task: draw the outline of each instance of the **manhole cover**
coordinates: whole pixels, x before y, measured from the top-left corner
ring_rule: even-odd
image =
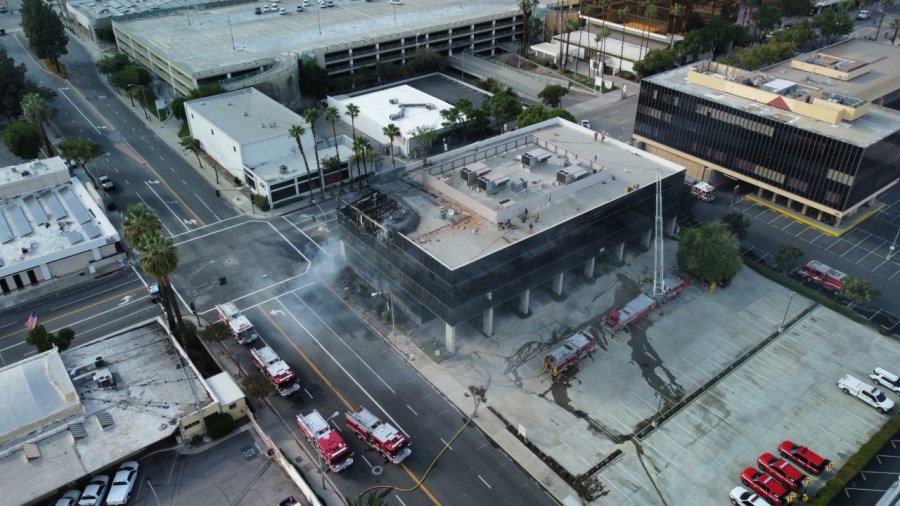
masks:
[[[244,447],[240,450],[245,459],[249,460],[255,457],[257,453],[256,449],[251,445],[249,445]]]
[[[235,263],[235,260],[232,258],[228,258],[224,260],[224,262],[227,266],[228,265]]]
[[[373,476],[374,475],[379,475],[383,473],[383,467],[381,466],[374,466],[372,469]]]

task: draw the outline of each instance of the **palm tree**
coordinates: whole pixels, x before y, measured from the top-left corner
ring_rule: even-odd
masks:
[[[319,112],[314,108],[309,108],[304,112],[303,116],[305,120],[309,125],[313,140],[314,152],[317,170],[319,175],[320,193],[321,198],[324,199],[325,197],[324,189],[325,185],[323,171],[319,161],[316,138],[316,131],[315,124],[319,118]]]
[[[199,154],[202,150],[201,141],[191,136],[184,136],[179,142],[180,146],[186,151],[195,154],[200,168],[202,168],[202,161]],[[212,167],[216,177],[216,183],[219,184],[219,179],[218,172]]]
[[[140,267],[145,273],[156,278],[164,295],[163,299],[169,319],[170,328],[174,329],[173,323],[177,324],[178,334],[182,346],[186,351],[186,334],[179,305],[176,301],[171,283],[170,276],[177,268],[179,261],[177,250],[171,237],[166,237],[161,234],[155,234],[145,237],[141,244],[141,250]]]
[[[684,9],[683,5],[677,3],[673,4],[670,10],[670,15],[673,19],[671,31],[670,42],[670,50],[674,45],[674,36],[676,29],[677,22],[684,16]]]
[[[882,25],[886,14],[886,10],[894,5],[894,0],[881,0],[881,16],[879,21],[878,28],[875,35],[875,40],[877,40],[879,35],[881,32]]]
[[[891,45],[894,45],[898,35],[898,31],[900,31],[900,18],[895,18],[892,24],[892,26],[894,30],[891,40]]]
[[[524,25],[521,55],[523,57],[527,56],[528,45],[529,41],[529,32],[530,20],[533,14],[534,9],[537,4],[537,0],[520,0],[519,5],[523,15],[523,27]]]
[[[55,116],[56,110],[52,109],[43,97],[36,93],[29,93],[23,96],[21,104],[21,109],[26,120],[37,128],[45,145],[48,157],[53,155],[53,148],[45,129],[44,122]]]
[[[566,69],[568,64],[569,59],[570,41],[571,33],[574,31],[579,29],[579,25],[577,21],[571,19],[567,19],[564,23],[564,28],[566,32],[566,46],[564,58],[562,66],[563,69]]]
[[[332,106],[328,106],[325,110],[323,116],[325,120],[331,123],[333,132],[333,137],[335,145],[335,156],[339,161],[340,159],[338,148],[338,144],[336,132],[336,122],[339,117],[339,113],[338,109]],[[343,178],[340,174],[340,185],[342,189],[343,183]]]
[[[616,11],[616,16],[622,26],[622,44],[621,48],[620,57],[619,73],[621,74],[623,66],[624,56],[624,49],[625,27],[624,23],[630,14],[629,7],[626,5]]]
[[[638,56],[640,60],[645,56],[644,49],[644,43],[646,40],[646,49],[649,50],[649,37],[651,29],[649,22],[649,20],[654,20],[658,14],[658,9],[653,0],[644,0],[643,4],[644,8],[644,20],[642,23],[642,36]]]
[[[349,116],[351,120],[352,134],[353,139],[356,140],[355,123],[355,119],[360,115],[360,110],[358,106],[352,103],[347,103],[345,114]]]
[[[604,26],[595,34],[595,40],[598,44],[599,59],[601,62],[601,67],[600,69],[601,75],[604,70],[605,64],[605,42],[608,37],[611,36],[611,28]],[[602,41],[602,48],[600,45]]]
[[[122,234],[126,241],[131,245],[134,250],[142,251],[142,241],[147,237],[162,234],[162,225],[160,220],[156,213],[149,207],[146,204],[138,203],[129,206],[123,214],[123,221]]]
[[[359,163],[362,162],[363,167],[363,171],[366,176],[368,175],[367,160],[367,151],[372,148],[366,137],[358,137],[353,142],[354,159],[357,163],[358,173],[359,171]]]
[[[394,142],[395,138],[400,137],[401,133],[400,129],[395,124],[391,123],[383,128],[383,134],[389,138],[390,142],[391,154],[393,167],[396,168],[396,164],[394,154]]]
[[[301,138],[306,132],[305,128],[300,125],[292,125],[289,129],[288,134],[294,138],[303,159],[306,168],[309,193],[311,196],[313,191],[311,174],[307,159],[301,140]]]

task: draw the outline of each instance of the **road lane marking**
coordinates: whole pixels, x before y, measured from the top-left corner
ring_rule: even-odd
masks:
[[[478,475],[478,478],[490,489],[492,489],[492,486],[481,477],[481,475]]]
[[[54,307],[48,310],[52,312],[77,303],[85,300],[94,298],[99,295],[131,284],[131,282],[127,282],[95,293],[90,296],[78,299],[62,305]]]
[[[100,130],[81,110],[69,97],[65,92],[63,87],[59,87],[60,94],[68,101],[97,133],[102,136],[103,134]],[[103,118],[102,114],[96,113],[102,118]],[[110,126],[111,130],[113,128]]]
[[[374,468],[370,462],[366,459],[364,455],[360,454],[360,456],[365,463],[371,468]]]
[[[200,197],[200,195],[196,192],[194,192],[195,196],[197,196],[198,200],[205,206],[216,219],[218,221],[222,221],[220,217],[207,205],[204,199]]]
[[[305,388],[304,387],[304,392],[311,398],[309,399],[314,399],[313,395]]]
[[[136,288],[125,293],[104,299],[72,311],[43,321],[42,324],[54,322],[66,317],[73,315],[113,300],[120,299],[124,295],[131,294],[141,290],[141,288]],[[26,330],[23,325],[22,330],[0,336],[0,341],[24,332]],[[99,313],[81,321],[85,321],[88,319],[104,314],[108,312],[118,310],[120,305],[105,312]],[[73,325],[81,322],[76,322],[71,325]],[[136,299],[133,303],[141,299]]]
[[[260,312],[264,315],[282,336],[308,364],[325,384],[335,393],[348,410],[355,409],[311,360],[287,335],[268,313],[260,308]],[[357,386],[393,423],[395,427],[408,435],[408,434],[384,409],[328,351],[290,311],[278,300],[277,302],[283,309],[320,347],[334,362]],[[436,499],[423,483],[406,465],[401,463],[401,467],[436,506],[441,506],[440,502]]]
[[[171,237],[175,237],[174,236],[172,232],[161,219],[160,222],[163,227],[166,231],[167,235]],[[152,207],[138,192],[137,195],[142,202],[148,207],[152,209]]]
[[[395,494],[395,498],[399,501],[402,506],[406,506],[404,502],[400,499],[399,495]]]
[[[304,231],[292,222],[285,217],[283,216],[281,217],[297,230],[308,240],[314,245],[321,251],[330,257],[331,255],[315,241],[308,236]]]
[[[442,443],[449,449],[452,451],[453,450],[451,445],[444,440],[443,438],[439,438]],[[477,448],[480,449],[481,447]],[[484,446],[483,444],[482,447]]]
[[[407,403],[406,406],[414,415],[418,416],[418,412],[417,414],[415,410],[413,410]]]
[[[184,226],[186,230],[191,230],[174,211],[164,199],[153,189],[149,183],[145,181],[147,187],[163,204],[182,226]]]

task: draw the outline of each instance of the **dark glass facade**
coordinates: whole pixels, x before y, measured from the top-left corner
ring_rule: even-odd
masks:
[[[652,230],[655,210],[655,185],[648,185],[605,205],[583,213],[563,223],[526,237],[498,251],[455,269],[450,269],[403,235],[375,224],[366,215],[372,204],[372,195],[349,204],[343,201],[338,202],[338,219],[349,262],[362,277],[377,286],[389,281],[394,292],[422,320],[428,320],[435,316],[454,326],[482,314],[487,309],[519,296],[523,291],[548,281],[557,274],[581,267],[590,258],[599,256],[602,248],[610,250],[621,243],[639,238],[642,233]],[[680,203],[684,171],[663,178],[664,219],[668,220],[676,216]]]
[[[900,177],[900,133],[895,132],[878,142],[865,148],[720,104],[716,102],[668,88],[645,79],[641,85],[634,134],[722,167],[837,211],[846,211]]]

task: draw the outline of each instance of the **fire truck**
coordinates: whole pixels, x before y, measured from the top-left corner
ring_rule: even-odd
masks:
[[[626,327],[632,323],[638,321],[647,315],[653,308],[657,307],[659,303],[651,297],[642,293],[629,302],[620,309],[612,309],[608,314],[605,320],[605,324],[608,329],[614,332]]]
[[[246,317],[238,309],[234,303],[228,302],[222,304],[216,305],[217,312],[221,321],[225,322],[232,334],[239,344],[247,344],[259,338],[259,335]]]
[[[678,275],[672,275],[664,279],[664,284],[666,291],[666,299],[671,300],[687,289],[690,285],[690,281]]]
[[[318,411],[314,410],[307,415],[297,414],[297,420],[299,429],[333,472],[341,472],[350,466],[354,462],[349,453],[349,449],[335,429],[331,427],[322,415]]]
[[[545,356],[543,364],[544,370],[549,370],[552,377],[556,377],[571,366],[574,365],[582,358],[597,347],[597,343],[595,338],[589,334],[583,331],[579,331],[566,339],[561,346],[549,354]]]
[[[268,346],[251,350],[252,359],[256,365],[267,379],[273,384],[278,392],[282,397],[286,397],[299,390],[300,386],[296,379],[296,373]]]
[[[847,276],[845,273],[834,269],[816,260],[811,260],[800,269],[799,274],[821,285],[825,288],[831,291],[837,291],[841,289]]]
[[[705,182],[699,182],[694,184],[692,188],[691,194],[701,200],[708,202],[712,202],[715,198],[715,187]]]
[[[346,413],[346,424],[363,441],[381,454],[392,463],[399,464],[411,454],[410,443],[406,436],[391,425],[382,421],[364,407],[360,407],[355,411]]]

